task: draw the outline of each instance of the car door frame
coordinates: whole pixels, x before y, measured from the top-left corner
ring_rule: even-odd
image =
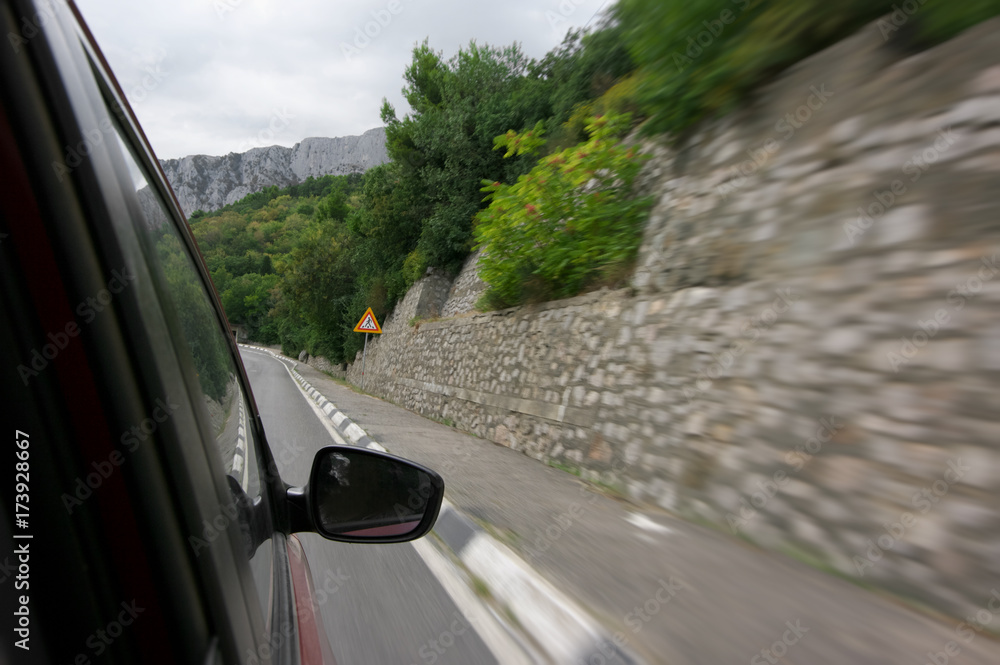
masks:
[[[28,94],[4,97],[4,104],[37,204],[67,304],[81,302],[102,285],[114,265],[133,268],[138,285],[120,295],[108,310],[81,332],[77,366],[55,367],[34,389],[54,403],[71,403],[66,386],[75,382],[80,361],[91,369],[90,418],[80,417],[68,425],[73,436],[82,436],[102,423],[104,433],[123,431],[149,414],[156,396],[168,394],[180,404],[178,416],[163,424],[156,434],[156,445],[131,454],[118,495],[136,499],[134,525],[118,534],[144,549],[148,560],[136,580],[166,569],[174,574],[170,584],[154,584],[167,628],[200,635],[211,655],[213,635],[227,663],[250,649],[277,662],[298,662],[298,651],[290,638],[282,649],[262,649],[260,630],[247,610],[246,582],[231,570],[240,555],[238,538],[220,538],[207,555],[192,560],[186,540],[193,523],[227,498],[220,463],[206,454],[207,428],[195,402],[199,393],[190,363],[167,336],[129,324],[157,306],[157,295],[135,254],[138,243],[122,242],[120,221],[133,218],[138,208],[118,146],[113,140],[87,141],[116,108],[124,136],[147,172],[147,179],[166,208],[194,262],[221,330],[229,329],[216,294],[180,207],[130,107],[74,6],[54,2],[54,13],[14,58],[4,56],[5,72],[17,69]],[[249,410],[249,424],[257,438],[258,464],[266,473],[272,512],[276,520],[275,543],[284,545],[284,485],[277,474],[235,341],[225,336]],[[286,565],[276,565],[273,581],[277,588],[267,621],[295,618],[294,590]],[[38,5],[22,0],[9,0],[5,22],[16,26],[18,17],[39,16]],[[67,174],[48,173],[74,146],[87,146],[87,156]],[[86,512],[107,531],[108,506],[100,505]],[[114,451],[87,434],[90,456]],[[196,600],[204,616],[184,618],[182,610]],[[180,477],[186,478],[185,488],[170,487]],[[26,282],[39,276],[26,271]],[[22,267],[30,263],[29,257],[21,256]]]

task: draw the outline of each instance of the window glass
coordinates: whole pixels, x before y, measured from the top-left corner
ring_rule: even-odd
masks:
[[[266,492],[258,464],[258,443],[248,422],[250,413],[227,342],[226,334],[215,315],[211,300],[185,244],[155,190],[149,186],[145,173],[124,140],[116,123],[118,143],[122,149],[142,211],[143,220],[135,220],[139,233],[146,236],[144,245],[156,254],[147,258],[148,262],[158,264],[165,284],[161,284],[161,303],[165,310],[171,311],[180,330],[171,330],[174,337],[182,336],[191,354],[201,390],[201,400],[213,433],[215,453],[219,455],[233,496],[233,507],[223,507],[224,511],[238,516],[263,618],[269,617],[271,585],[271,546],[270,535],[273,531]]]

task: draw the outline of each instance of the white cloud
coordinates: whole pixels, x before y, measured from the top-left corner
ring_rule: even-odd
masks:
[[[471,40],[501,46],[518,41],[530,57],[541,57],[560,42],[568,28],[584,26],[604,3],[600,0],[514,0],[506,3],[475,3],[459,0],[148,0],[123,5],[117,0],[78,0],[77,4],[94,33],[159,157],[170,158],[199,153],[219,155],[241,150],[279,124],[274,119],[277,111],[288,120],[273,132],[273,143],[290,146],[306,137],[354,135],[381,124],[379,113],[382,97],[387,97],[401,115],[407,108],[400,91],[413,46],[429,36],[431,47],[449,57]],[[357,50],[349,61],[344,54],[344,44]]]

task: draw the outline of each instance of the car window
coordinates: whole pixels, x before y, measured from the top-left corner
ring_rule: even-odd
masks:
[[[142,212],[142,219],[134,220],[139,234],[143,236],[147,262],[162,281],[159,288],[162,307],[174,314],[167,317],[169,325],[176,325],[180,329],[171,331],[171,337],[185,341],[197,373],[203,415],[211,425],[214,453],[218,455],[226,474],[233,498],[232,505],[220,507],[219,515],[205,515],[210,526],[215,522],[226,524],[232,520],[239,521],[247,549],[248,561],[254,580],[262,618],[270,616],[272,560],[270,535],[273,531],[267,485],[260,470],[258,442],[248,420],[251,411],[227,343],[226,334],[215,314],[212,303],[188,249],[155,189],[149,186],[146,174],[129,147],[116,122],[115,135],[123,153]]]

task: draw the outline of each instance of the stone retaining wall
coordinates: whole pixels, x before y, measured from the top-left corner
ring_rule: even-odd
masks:
[[[346,379],[347,375],[345,364],[333,364],[327,358],[320,356],[313,356],[306,354],[304,362],[309,365],[319,370],[327,373],[337,378]]]
[[[477,302],[489,286],[480,278],[476,269],[481,252],[477,251],[471,254],[465,262],[462,270],[455,280],[450,289],[441,316],[448,317],[474,311]]]
[[[382,337],[368,345],[367,388],[383,397],[544,461],[569,466],[634,498],[735,531],[765,546],[800,553],[842,572],[958,614],[978,609],[1000,582],[1000,202],[1000,22],[994,20],[928,52],[905,56],[873,26],[791,69],[759,94],[748,109],[703,127],[680,148],[646,145],[654,154],[642,177],[657,199],[647,227],[632,288],[544,304],[410,325],[419,297],[405,301]],[[437,276],[413,289],[443,292]],[[355,362],[347,376],[356,381],[361,369]]]

